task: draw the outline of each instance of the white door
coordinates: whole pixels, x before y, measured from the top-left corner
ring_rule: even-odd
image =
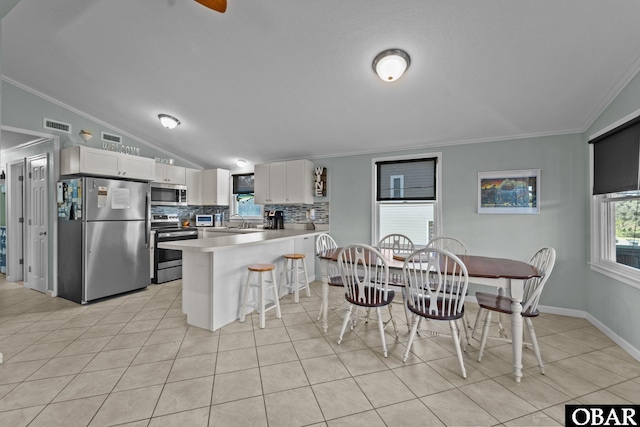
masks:
[[[29,195],[28,218],[28,229],[29,243],[27,265],[28,284],[30,288],[45,293],[47,289],[48,265],[48,211],[47,207],[48,171],[48,155],[42,155],[28,158],[28,180]]]

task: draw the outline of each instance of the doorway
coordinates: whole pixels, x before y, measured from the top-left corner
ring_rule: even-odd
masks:
[[[6,212],[7,230],[7,281],[23,283],[25,287],[57,296],[57,230],[55,194],[55,183],[59,174],[59,137],[23,129],[1,126],[1,136],[0,152],[2,159],[2,166],[7,172],[6,180],[7,200]]]
[[[27,210],[28,214],[27,221],[27,249],[28,253],[26,266],[27,278],[27,287],[46,294],[48,287],[48,255],[49,239],[48,226],[49,222],[48,193],[49,184],[48,173],[48,154],[33,156],[27,159],[28,170],[27,189]]]

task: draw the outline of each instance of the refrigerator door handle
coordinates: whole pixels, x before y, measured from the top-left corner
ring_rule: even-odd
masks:
[[[146,193],[145,204],[145,242],[146,248],[150,248],[150,222],[151,218],[150,211],[150,193],[148,192]]]

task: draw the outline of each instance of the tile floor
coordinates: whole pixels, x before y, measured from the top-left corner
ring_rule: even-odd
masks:
[[[547,373],[542,376],[531,351],[525,350],[525,375],[520,385],[511,376],[511,346],[492,339],[481,363],[477,363],[477,340],[464,356],[468,378],[462,379],[450,338],[427,333],[415,343],[407,363],[401,361],[408,335],[399,309],[395,309],[401,336],[397,342],[388,332],[389,357],[384,359],[376,324],[360,322],[354,331],[346,334],[341,346],[336,343],[340,327],[340,309],[331,310],[328,334],[323,334],[316,319],[320,300],[320,282],[314,282],[312,296],[295,305],[290,294],[282,299],[283,319],[276,319],[270,310],[266,329],[260,330],[255,313],[244,323],[236,322],[214,333],[187,325],[181,310],[181,281],[151,286],[145,290],[83,307],[59,298],[51,298],[0,279],[0,350],[5,356],[0,368],[0,425],[5,426],[271,426],[405,426],[468,425],[543,426],[563,425],[565,403],[640,403],[640,364],[585,320],[545,314],[535,321]],[[340,302],[341,290],[332,287],[332,306]],[[476,307],[467,303],[467,309],[473,320]]]

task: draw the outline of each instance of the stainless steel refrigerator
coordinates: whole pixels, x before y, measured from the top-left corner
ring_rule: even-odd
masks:
[[[150,284],[150,188],[148,183],[89,177],[62,180],[57,184],[58,226],[58,295],[75,302],[83,303],[143,288]]]

